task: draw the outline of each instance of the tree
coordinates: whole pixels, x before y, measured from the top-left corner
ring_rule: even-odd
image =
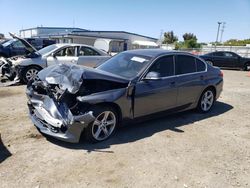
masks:
[[[227,40],[224,44],[226,46],[246,46],[246,44],[250,44],[250,39],[239,40],[235,39],[229,39],[231,40]]]
[[[193,39],[197,41],[197,37],[192,33],[185,33],[183,36],[184,41],[191,40]]]
[[[178,41],[178,37],[174,35],[173,31],[169,31],[171,32],[166,32],[164,33],[164,37],[163,44],[172,44]]]
[[[197,43],[197,39],[196,35],[195,35],[192,33],[186,33],[183,35],[184,43],[184,48],[200,48],[201,45]]]

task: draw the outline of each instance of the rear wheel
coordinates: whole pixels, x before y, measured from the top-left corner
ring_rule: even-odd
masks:
[[[114,132],[117,126],[118,122],[118,117],[117,113],[112,107],[104,106],[97,106],[92,109],[89,111],[93,111],[93,115],[95,116],[95,120],[91,123],[88,126],[84,131],[84,135],[86,139],[90,142],[94,143],[102,141],[108,139]]]
[[[35,66],[32,66],[28,67],[24,70],[22,74],[22,78],[21,78],[24,83],[26,84],[31,81],[34,81],[38,79],[37,75],[38,73],[41,69],[41,68]]]
[[[250,62],[249,62],[245,64],[244,69],[246,71],[250,71]]]
[[[209,88],[210,89],[206,89],[202,94],[199,100],[198,106],[197,107],[200,112],[205,113],[209,111],[210,111],[210,110],[212,107],[214,103],[215,99],[215,95],[213,90]]]

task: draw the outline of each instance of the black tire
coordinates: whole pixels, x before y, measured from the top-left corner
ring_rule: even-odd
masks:
[[[119,119],[118,115],[115,109],[109,106],[95,106],[89,110],[94,112],[93,113],[93,114],[96,118],[95,120],[88,125],[85,129],[83,133],[84,138],[89,142],[91,143],[95,143],[103,141],[111,137],[114,133],[118,125]],[[108,115],[107,121],[106,119],[106,126],[105,123],[99,120],[104,120],[103,118],[107,112],[111,113]],[[114,120],[114,125],[108,125],[108,121],[111,122],[112,118],[116,118],[112,120]],[[106,129],[108,132],[108,134],[105,134],[105,128],[99,128],[101,127],[106,127]],[[96,120],[100,122],[101,124],[102,125],[97,125]],[[99,138],[98,140],[97,135],[99,136]],[[100,130],[98,134],[98,130]]]
[[[243,70],[246,71],[250,71],[250,67],[249,69],[250,65],[250,62],[247,62],[244,66]]]
[[[197,109],[200,113],[206,113],[209,112],[213,106],[215,101],[215,91],[213,89],[209,88],[203,91],[201,95],[197,106]],[[206,94],[209,98],[206,97]],[[211,96],[211,98],[209,96]],[[207,98],[206,100],[205,98]],[[209,96],[208,95],[209,94]],[[205,106],[207,106],[205,107]]]
[[[37,72],[36,75],[42,68],[35,66],[29,66],[23,70],[21,74],[21,78],[20,78],[22,83],[26,84],[31,81],[35,81],[33,79],[29,79],[27,74],[33,70],[35,73],[35,71]]]

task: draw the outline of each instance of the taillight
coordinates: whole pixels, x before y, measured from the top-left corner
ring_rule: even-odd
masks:
[[[222,71],[220,71],[219,76],[222,77],[224,76]]]

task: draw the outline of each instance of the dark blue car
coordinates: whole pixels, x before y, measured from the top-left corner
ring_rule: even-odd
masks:
[[[1,43],[0,44],[0,57],[4,57],[7,58],[20,55],[26,55],[30,53],[29,47],[24,45],[21,41],[15,38],[13,39],[7,40]],[[26,41],[27,41],[31,44],[38,50],[52,44],[55,44],[55,40],[46,39],[40,38],[27,38]]]

